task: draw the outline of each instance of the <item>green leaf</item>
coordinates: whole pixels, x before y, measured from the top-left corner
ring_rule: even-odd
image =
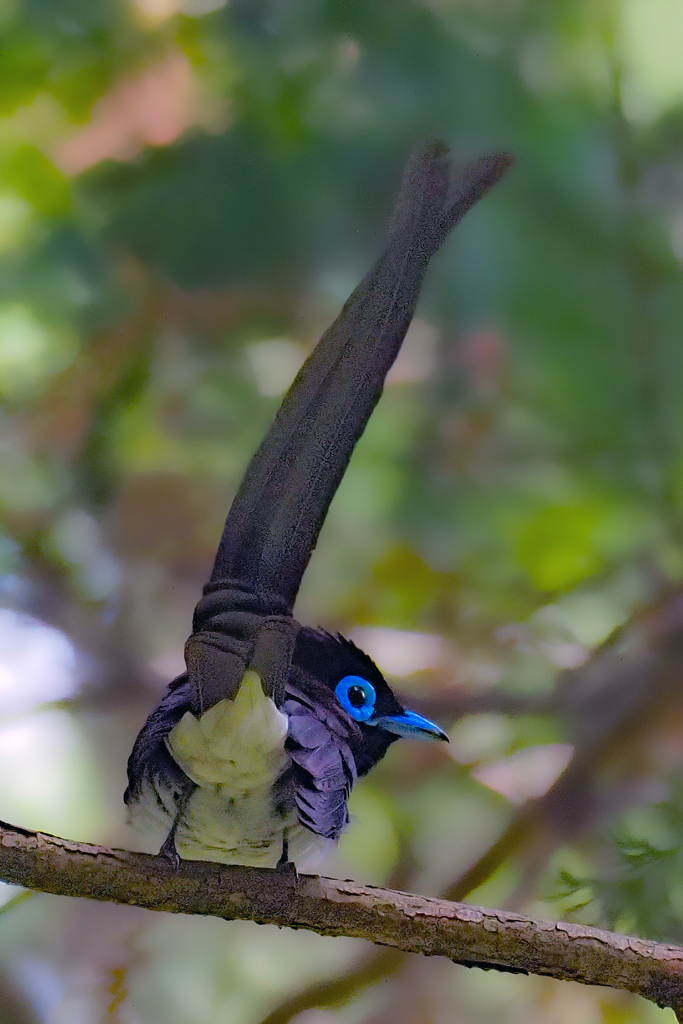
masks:
[[[27,201],[39,212],[47,216],[60,216],[67,213],[71,205],[70,185],[67,179],[43,153],[32,145],[22,144],[5,162],[0,173],[0,179],[20,196]]]

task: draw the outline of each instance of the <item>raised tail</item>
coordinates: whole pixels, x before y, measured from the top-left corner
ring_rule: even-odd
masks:
[[[268,433],[251,462],[229,512],[207,592],[237,587],[263,596],[266,607],[272,603],[272,614],[291,613],[299,587],[327,512],[354,449],[381,394],[385,377],[396,357],[411,321],[428,261],[463,215],[497,182],[513,162],[505,152],[486,156],[458,171],[448,162],[446,145],[438,141],[427,144],[409,159],[391,221],[386,251],[348,299],[336,321],[324,335],[291,386]]]

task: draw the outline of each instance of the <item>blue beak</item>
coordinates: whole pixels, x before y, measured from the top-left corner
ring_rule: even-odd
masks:
[[[412,711],[407,710],[396,716],[386,716],[370,719],[364,724],[377,726],[403,737],[409,737],[417,739],[436,739],[448,742],[450,738],[440,727],[426,718]]]

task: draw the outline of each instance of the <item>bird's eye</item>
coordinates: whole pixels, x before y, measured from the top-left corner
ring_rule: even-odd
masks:
[[[358,676],[346,676],[336,685],[335,692],[341,704],[351,717],[357,721],[367,721],[373,714],[376,698],[374,687],[366,680]]]

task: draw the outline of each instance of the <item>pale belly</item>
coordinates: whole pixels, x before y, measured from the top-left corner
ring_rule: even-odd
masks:
[[[223,787],[217,787],[215,792],[200,788],[194,793],[177,834],[176,848],[183,859],[212,860],[224,863],[269,867],[275,867],[280,859],[286,837],[289,857],[301,870],[314,867],[327,850],[335,845],[330,841],[315,835],[300,825],[295,809],[284,817],[273,812],[269,792],[254,790],[237,798],[230,796]]]

